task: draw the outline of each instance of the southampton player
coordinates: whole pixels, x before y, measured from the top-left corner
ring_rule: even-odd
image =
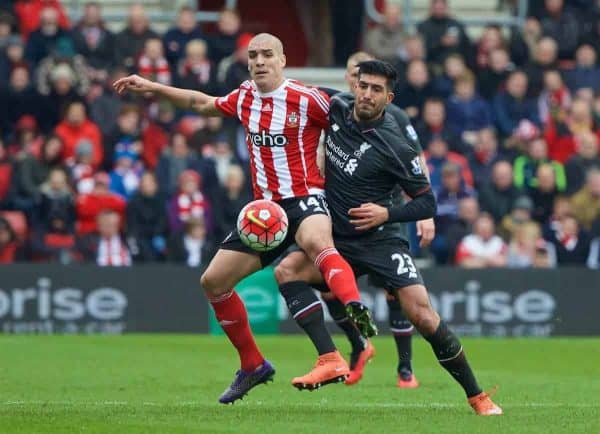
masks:
[[[220,324],[240,355],[241,367],[232,383],[219,399],[223,403],[230,403],[241,398],[252,388],[271,379],[275,371],[269,362],[264,359],[253,338],[243,303],[233,288],[242,279],[272,262],[295,241],[320,271],[331,290],[344,304],[349,316],[365,336],[371,336],[377,332],[369,312],[360,301],[360,296],[352,269],[334,247],[330,220],[323,194],[324,181],[319,172],[316,157],[320,134],[328,125],[329,100],[327,96],[296,81],[285,79],[283,72],[285,58],[281,41],[272,35],[263,33],[253,37],[248,47],[248,67],[252,80],[245,82],[227,96],[216,98],[200,92],[175,88],[150,81],[135,75],[118,80],[114,85],[119,93],[128,90],[144,93],[154,93],[207,116],[237,116],[245,127],[250,159],[254,197],[277,201],[287,212],[290,224],[287,242],[273,251],[260,254],[244,246],[235,230],[225,239],[200,280]],[[334,348],[320,361],[333,367],[339,377],[348,375],[347,364]],[[314,318],[323,314],[319,304],[302,313]]]
[[[436,209],[435,199],[420,163],[418,153],[407,144],[394,118],[384,110],[393,98],[394,83],[397,75],[392,65],[379,61],[367,61],[359,64],[359,80],[354,97],[334,96],[330,104],[330,127],[327,132],[325,174],[327,199],[332,217],[336,247],[352,266],[358,275],[367,274],[397,296],[407,317],[431,346],[439,362],[463,388],[474,411],[481,415],[497,415],[503,412],[479,386],[468,363],[460,341],[433,309],[421,276],[414,264],[408,249],[408,243],[390,223],[402,223],[434,217]],[[276,273],[296,282],[303,281],[315,284],[322,283],[321,275],[303,252],[292,252],[277,266]],[[403,205],[394,205],[391,200],[397,184],[412,200]]]
[[[414,375],[411,362],[412,356],[412,335],[415,328],[406,318],[394,295],[387,292],[386,296],[388,307],[390,329],[393,335],[399,360],[397,367],[397,386],[401,388],[416,388],[419,384]],[[323,292],[322,297],[332,317],[336,323],[344,332],[348,338],[352,347],[350,359],[350,366],[351,372],[345,384],[352,385],[361,380],[366,363],[374,356],[375,352],[372,344],[359,333],[346,315],[343,304],[330,292]],[[419,155],[421,166],[429,179],[429,176],[425,159],[418,137],[406,113],[397,106],[391,104],[386,107],[386,112],[392,115],[396,121],[407,142]],[[345,77],[349,90],[354,93],[358,80],[358,63],[369,60],[374,60],[373,56],[365,52],[356,52],[348,58]],[[435,236],[435,226],[433,218],[417,221],[417,233],[421,238],[420,245],[425,248]]]

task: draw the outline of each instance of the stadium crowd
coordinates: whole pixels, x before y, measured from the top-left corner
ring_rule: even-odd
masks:
[[[203,117],[152,97],[116,96],[110,83],[132,72],[162,83],[224,95],[248,78],[246,49],[252,34],[244,33],[240,16],[234,10],[222,10],[216,32],[205,33],[197,22],[194,9],[184,7],[178,11],[175,25],[162,35],[154,31],[141,4],[131,5],[125,29],[113,34],[103,23],[100,3],[85,3],[81,20],[73,24],[58,0],[0,1],[0,264],[24,261],[87,262],[110,266],[125,266],[140,262],[167,261],[197,266],[208,262],[217,245],[235,223],[239,209],[251,199],[245,134],[236,120]],[[466,267],[552,267],[563,264],[600,267],[600,1],[578,0],[565,7],[563,0],[530,1],[529,15],[523,27],[508,31],[489,24],[475,41],[470,39],[463,24],[451,15],[447,0],[432,0],[429,15],[411,35],[402,28],[401,11],[393,2],[386,5],[382,24],[368,26],[356,47],[394,64],[402,76],[393,101],[408,113],[424,148],[438,207],[436,236],[428,252],[438,264],[455,264]]]

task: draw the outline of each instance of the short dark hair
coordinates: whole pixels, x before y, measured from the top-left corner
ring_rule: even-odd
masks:
[[[358,63],[358,69],[359,67],[358,75],[359,79],[362,74],[376,75],[385,77],[388,89],[392,90],[395,88],[398,77],[398,74],[395,68],[389,63],[384,61],[378,60],[369,60]]]

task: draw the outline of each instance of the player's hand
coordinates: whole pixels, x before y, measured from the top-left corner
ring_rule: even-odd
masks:
[[[349,222],[354,225],[356,230],[363,231],[377,227],[386,222],[389,218],[389,213],[387,208],[373,203],[366,203],[357,208],[353,208],[348,211],[348,213],[352,218]]]
[[[427,247],[431,242],[435,236],[435,227],[434,218],[429,219],[417,221],[416,226],[417,230],[417,234],[421,239],[419,243],[420,247]]]
[[[156,91],[155,90],[156,83],[134,74],[120,79],[114,82],[113,85],[118,94],[121,94],[127,90],[138,93],[144,93]]]

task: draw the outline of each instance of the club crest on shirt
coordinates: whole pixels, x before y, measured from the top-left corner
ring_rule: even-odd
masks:
[[[297,127],[298,125],[299,120],[298,115],[296,112],[291,112],[287,117],[286,126],[291,127]]]

